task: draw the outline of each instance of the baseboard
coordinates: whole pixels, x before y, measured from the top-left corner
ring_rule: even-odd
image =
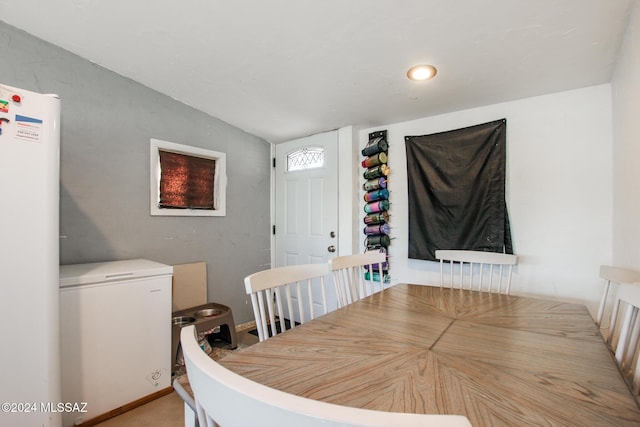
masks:
[[[122,414],[143,405],[161,397],[170,394],[173,390],[172,386],[166,388],[129,403],[120,407],[114,409],[77,425],[83,427],[91,427],[96,425],[109,419]]]
[[[256,328],[256,324],[255,320],[252,321],[236,325],[236,332],[241,332],[250,329],[254,329]]]

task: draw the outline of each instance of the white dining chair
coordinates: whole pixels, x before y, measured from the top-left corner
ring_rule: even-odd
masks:
[[[475,290],[509,294],[511,285],[513,269],[518,259],[517,255],[491,252],[463,250],[435,250],[435,256],[440,262],[440,286],[445,287]],[[449,280],[445,280],[445,262],[449,262]]]
[[[298,323],[302,324],[320,315],[328,312],[325,278],[329,272],[327,263],[317,263],[279,267],[261,271],[250,275],[244,279],[246,292],[251,298],[259,339],[261,341],[293,327]]]
[[[199,427],[199,422],[197,418],[197,412],[194,399],[191,393],[187,389],[189,386],[187,375],[182,375],[175,378],[172,383],[173,389],[179,397],[183,399],[184,423],[184,427]]]
[[[206,355],[198,345],[195,335],[195,327],[191,325],[181,329],[181,344],[190,385],[193,391],[197,415],[201,426],[236,427],[256,426],[267,427],[392,427],[471,427],[470,423],[466,417],[458,415],[440,415],[397,413],[363,409],[337,405],[297,396],[274,389],[250,380],[227,369]]]
[[[608,296],[610,292],[611,284],[629,283],[640,282],[640,272],[630,269],[615,266],[605,265],[601,265],[599,274],[600,278],[604,280],[605,284],[596,317],[595,322],[600,328],[603,319],[607,304]]]
[[[634,396],[639,397],[640,387],[640,349],[638,345],[640,336],[640,318],[638,314],[640,309],[640,288],[639,284],[621,283],[618,287],[609,325],[609,329],[606,340],[614,354],[615,359],[624,377],[630,383]]]
[[[339,256],[329,260],[329,264],[333,274],[334,283],[338,299],[338,306],[342,307],[368,296],[376,292],[384,289],[386,281],[383,271],[383,266],[386,261],[386,253],[378,251],[369,251],[359,254]]]

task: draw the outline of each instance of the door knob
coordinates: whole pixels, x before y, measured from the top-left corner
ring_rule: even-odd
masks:
[[[328,252],[332,253],[336,251],[336,249],[334,245],[331,245],[327,248]]]

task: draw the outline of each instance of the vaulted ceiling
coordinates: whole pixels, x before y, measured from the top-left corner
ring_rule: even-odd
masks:
[[[271,142],[279,142],[348,125],[372,127],[427,116],[609,82],[611,77],[630,11],[636,0],[191,0],[142,2],[134,0],[0,0],[0,20],[59,46]],[[409,67],[422,63],[433,64],[439,70],[436,78],[425,82],[410,82],[405,75]]]

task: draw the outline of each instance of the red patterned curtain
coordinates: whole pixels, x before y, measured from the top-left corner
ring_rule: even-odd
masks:
[[[160,190],[160,207],[165,208],[192,209],[201,209],[214,210],[214,191],[213,187],[216,164],[215,160],[160,150],[159,153],[161,169]]]

